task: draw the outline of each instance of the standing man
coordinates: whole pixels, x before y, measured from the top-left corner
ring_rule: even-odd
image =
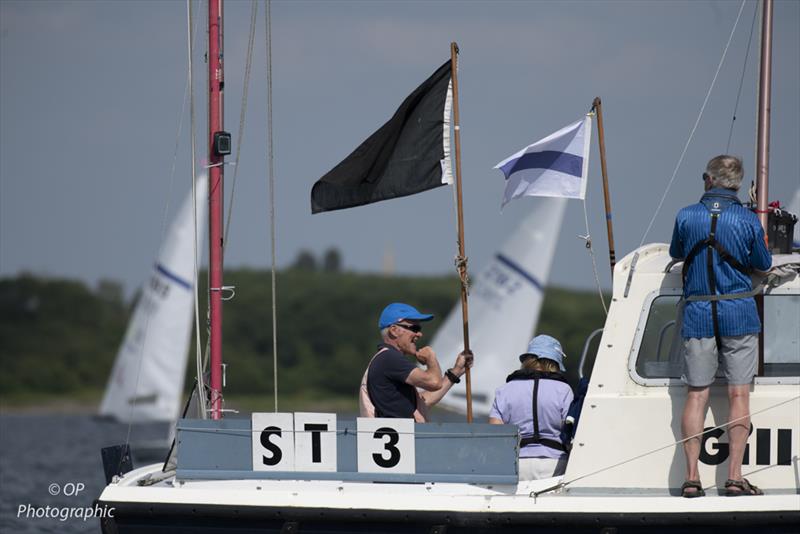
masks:
[[[683,274],[683,288],[686,304],[683,313],[682,336],[684,340],[685,372],[683,379],[689,388],[682,418],[683,437],[698,436],[683,443],[687,464],[687,476],[681,492],[684,497],[698,497],[705,494],[699,479],[698,464],[703,426],[709,395],[709,388],[717,372],[718,361],[722,361],[728,387],[729,421],[736,421],[727,428],[730,449],[728,479],[725,484],[726,496],[761,495],[762,491],[742,477],[741,466],[750,428],[749,407],[749,388],[755,375],[758,356],[758,337],[761,325],[753,297],[731,298],[734,294],[751,292],[752,288],[750,275],[754,269],[764,271],[771,267],[771,257],[766,244],[763,230],[756,215],[741,205],[737,195],[743,176],[742,161],[734,156],[720,155],[710,160],[703,175],[705,192],[699,203],[683,208],[677,215],[670,250],[672,258],[684,259]]]
[[[413,418],[418,422],[425,422],[427,408],[439,402],[451,387],[461,381],[461,377],[472,362],[472,355],[459,354],[453,367],[443,374],[435,353],[428,345],[417,350],[416,342],[423,337],[421,323],[433,319],[433,315],[421,313],[409,304],[391,303],[382,311],[378,324],[383,341],[370,362],[362,380],[360,396],[360,411],[362,416]],[[426,367],[422,370],[407,355]]]

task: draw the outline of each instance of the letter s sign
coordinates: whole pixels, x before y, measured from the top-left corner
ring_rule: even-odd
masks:
[[[293,471],[295,467],[294,446],[294,415],[290,413],[252,413],[252,463],[254,471]]]

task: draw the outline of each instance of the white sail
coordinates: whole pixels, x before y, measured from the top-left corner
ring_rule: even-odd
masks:
[[[519,366],[518,356],[524,352],[537,324],[546,285],[566,205],[566,198],[536,198],[531,200],[531,214],[526,217],[475,279],[469,294],[469,325],[470,347],[475,356],[471,377],[473,412],[476,416],[487,416],[493,401],[495,389],[505,383],[506,376]],[[463,348],[463,334],[461,306],[459,302],[450,313],[431,343],[442,365],[448,365]],[[466,411],[465,390],[463,385],[454,387],[438,404],[462,412]]]
[[[148,282],[144,286],[116,358],[100,408],[100,415],[109,416],[123,422],[173,421],[178,417],[186,367],[191,333],[194,301],[194,249],[195,225],[192,213],[192,198],[190,192],[169,228]],[[201,244],[207,217],[207,176],[201,175],[196,185],[197,225],[197,243]]]

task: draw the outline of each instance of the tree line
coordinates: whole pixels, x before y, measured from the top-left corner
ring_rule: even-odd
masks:
[[[440,324],[459,298],[459,284],[455,276],[388,276],[340,271],[332,259],[324,269],[311,269],[307,262],[279,271],[277,287],[278,372],[280,391],[298,397],[355,397],[361,375],[379,340],[377,317],[388,302],[405,301],[438,317],[426,330],[424,341],[430,342]],[[22,275],[0,280],[0,396],[6,399],[20,397],[34,401],[37,395],[69,396],[103,389],[137,297],[126,302],[119,284],[107,280],[92,288],[79,281]],[[231,269],[226,270],[226,285],[236,285],[236,299],[225,303],[223,326],[227,395],[263,395],[268,399],[273,393],[271,275],[267,270]],[[573,383],[583,343],[589,333],[603,325],[604,317],[597,294],[548,287],[537,331],[555,336],[563,342]],[[508,355],[509,373],[517,364],[516,355]],[[187,385],[193,382],[192,364],[187,371]],[[455,355],[440,355],[446,363]]]

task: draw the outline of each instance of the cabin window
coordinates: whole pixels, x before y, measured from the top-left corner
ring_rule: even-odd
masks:
[[[774,377],[800,376],[800,320],[800,295],[781,294],[765,295],[764,302],[764,371],[762,376]]]
[[[645,327],[642,333],[636,365],[636,373],[643,378],[680,378],[683,370],[682,355],[682,340],[680,332],[676,332],[676,320],[680,295],[662,295],[655,298],[652,302]]]
[[[644,379],[680,379],[683,372],[683,343],[676,320],[680,295],[660,295],[653,299],[644,329],[640,334],[640,342],[635,368],[637,376]],[[764,363],[762,377],[800,377],[800,323],[797,319],[800,315],[800,295],[783,293],[765,295],[763,324],[764,330]],[[716,377],[724,377],[724,372],[720,367]]]

